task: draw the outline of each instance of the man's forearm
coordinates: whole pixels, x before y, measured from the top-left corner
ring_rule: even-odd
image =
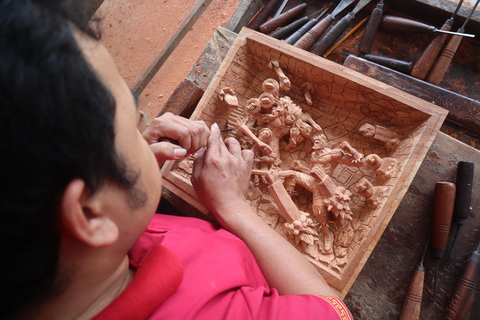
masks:
[[[277,289],[281,295],[294,294],[301,294],[324,295],[337,296],[316,269],[298,250],[279,234],[264,222],[250,207],[246,202],[244,204],[233,207],[236,212],[227,216],[232,217],[228,223],[227,228],[243,240],[247,245],[253,254],[270,286]]]

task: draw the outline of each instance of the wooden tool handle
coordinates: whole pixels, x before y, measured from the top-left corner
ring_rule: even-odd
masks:
[[[316,54],[321,55],[325,54],[329,48],[342,34],[346,30],[353,20],[354,16],[350,13],[345,16],[337,23],[323,35],[315,45],[315,47],[310,51]]]
[[[300,19],[299,19],[280,29],[270,34],[271,37],[278,39],[283,39],[289,36],[303,26],[309,21],[308,17],[304,17]]]
[[[293,45],[300,48],[305,50],[309,50],[317,40],[325,31],[330,25],[334,21],[334,17],[330,14],[320,21],[314,26]]]
[[[458,320],[463,319],[468,319],[468,316],[472,308],[474,302],[478,284],[478,268],[480,261],[480,256],[478,252],[474,251],[469,257],[465,266],[462,274],[457,281],[454,288],[453,293],[447,306],[446,314],[445,315],[446,319]]]
[[[400,17],[387,15],[382,18],[381,28],[384,30],[396,32],[417,33],[430,33],[434,32],[435,28],[426,24],[412,20]]]
[[[318,21],[319,20],[313,19],[309,21],[303,26],[295,32],[289,37],[285,40],[285,42],[292,45],[294,44],[312,28]]]
[[[287,11],[272,19],[267,21],[259,26],[259,31],[266,34],[270,33],[279,27],[283,26],[289,22],[304,11],[306,10],[307,4],[303,3]]]
[[[437,85],[439,85],[443,78],[454,56],[463,37],[458,35],[453,35],[448,43],[442,52],[435,65],[430,73],[427,78],[427,82]]]
[[[420,315],[421,306],[423,291],[424,281],[424,277],[425,273],[423,267],[419,267],[414,271],[408,291],[405,300],[401,314],[400,320],[410,320],[419,319]]]
[[[471,161],[460,161],[457,166],[456,186],[457,190],[456,193],[454,215],[456,224],[464,224],[469,215],[470,211],[471,197],[472,193],[474,170],[474,163]]]
[[[453,182],[439,181],[435,186],[434,197],[433,214],[432,245],[435,252],[435,257],[440,258],[444,255],[448,240],[454,208],[456,187]]]
[[[264,7],[260,12],[258,12],[256,16],[248,23],[247,28],[257,31],[260,25],[264,23],[272,13],[273,11],[281,0],[270,0]]]
[[[371,49],[375,35],[382,20],[383,14],[383,7],[384,7],[383,3],[379,3],[372,12],[367,23],[363,36],[359,44],[359,51],[362,53],[370,53]]]
[[[424,80],[428,74],[441,50],[445,41],[448,35],[444,33],[440,33],[436,35],[429,45],[423,52],[415,64],[410,75],[414,77],[419,79]],[[453,24],[453,19],[448,19],[444,24],[440,30],[450,31]]]

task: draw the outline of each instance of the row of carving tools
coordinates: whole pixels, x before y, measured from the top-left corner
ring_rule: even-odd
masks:
[[[356,14],[369,4],[372,0],[359,0],[349,12],[340,19],[336,18],[357,0],[342,0],[338,3],[330,2],[318,11],[308,16],[301,17],[315,0],[307,3],[302,3],[280,14],[289,0],[269,0],[265,5],[250,22],[247,27],[269,35],[275,38],[283,40],[287,43],[322,56],[327,56],[344,41],[366,23],[364,33],[358,45],[363,58],[375,62],[433,84],[439,85],[448,69],[463,37],[473,37],[474,35],[465,33],[465,28],[480,1],[476,1],[473,8],[460,28],[455,32],[450,31],[454,23],[454,20],[464,1],[460,0],[451,17],[439,28],[413,20],[391,15],[384,15],[388,6],[384,4],[384,0],[379,0],[369,16],[361,21],[348,32],[343,38],[339,39],[352,24]],[[386,31],[409,33],[433,33],[435,36],[415,63],[370,54],[375,36],[379,28]],[[270,15],[274,16],[269,19]],[[451,35],[450,39],[446,38]]]
[[[457,230],[449,251],[448,257],[444,265],[448,267],[455,253],[455,249],[462,227],[466,222],[471,211],[470,207],[473,181],[474,163],[470,161],[460,161],[458,164],[456,182],[440,181],[435,185],[431,237],[427,243],[420,263],[413,274],[405,300],[400,319],[419,319],[421,308],[423,291],[425,270],[423,263],[430,242],[435,259],[435,267],[433,297],[434,303],[437,291],[438,273],[441,259],[444,258],[449,240],[451,225],[456,225]],[[478,285],[480,265],[480,242],[478,246],[468,257],[462,273],[456,282],[445,312],[445,319],[468,319],[469,314],[472,309]]]

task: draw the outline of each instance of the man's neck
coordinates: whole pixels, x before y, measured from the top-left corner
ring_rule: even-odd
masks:
[[[101,274],[88,274],[76,275],[65,290],[48,301],[41,303],[41,305],[28,313],[20,316],[20,318],[31,319],[90,319],[99,313],[121,294],[129,284],[133,278],[134,270],[129,267],[128,257],[125,258],[117,269]]]

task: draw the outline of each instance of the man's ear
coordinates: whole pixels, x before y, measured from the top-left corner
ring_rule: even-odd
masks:
[[[85,244],[91,247],[102,247],[110,245],[117,241],[119,234],[118,228],[114,221],[111,220],[109,216],[102,212],[102,207],[101,202],[103,198],[94,196],[90,192],[86,186],[84,181],[80,179],[74,179],[69,183],[64,192],[60,202],[60,210],[61,220],[66,232],[69,232],[72,237]]]

